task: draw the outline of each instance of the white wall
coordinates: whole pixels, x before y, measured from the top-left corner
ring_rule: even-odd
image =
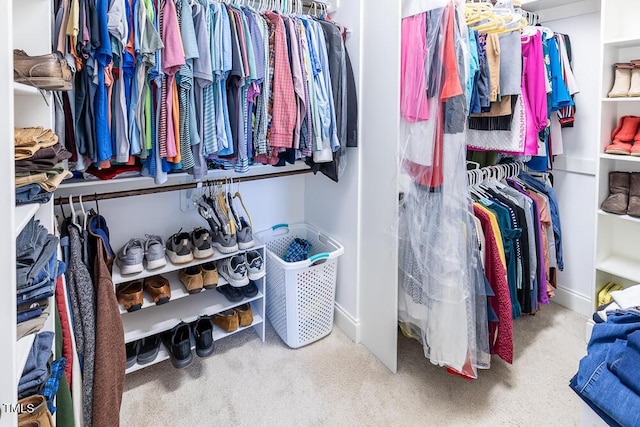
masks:
[[[358,234],[359,192],[358,182],[360,169],[360,148],[347,148],[346,171],[337,184],[320,173],[306,178],[305,218],[307,222],[323,230],[345,247],[345,253],[339,258],[336,294],[336,325],[355,342],[359,342],[358,285],[359,281],[358,266],[359,253]],[[340,7],[333,17],[335,21],[347,27],[351,32],[346,42],[357,85],[360,81],[360,2],[352,0],[341,2]]]
[[[592,312],[595,231],[595,213],[596,209],[595,190],[595,171],[598,140],[599,71],[600,13],[592,13],[572,18],[545,22],[550,29],[570,35],[573,56],[573,69],[580,88],[580,93],[576,95],[576,119],[574,127],[563,129],[563,137],[565,154],[557,157],[554,166],[555,187],[559,199],[563,236],[565,270],[558,273],[558,289],[556,302],[589,316]]]

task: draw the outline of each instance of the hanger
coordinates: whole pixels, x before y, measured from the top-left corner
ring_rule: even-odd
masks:
[[[70,215],[71,220],[70,223],[75,226],[80,230],[80,226],[79,226],[77,217],[75,207],[73,203],[73,196],[71,193],[68,197],[68,202],[70,206],[71,210],[71,217]]]
[[[88,216],[86,211],[85,210],[82,199],[82,195],[83,194],[79,195],[79,202],[81,210],[82,226],[82,228],[85,232],[87,229],[87,220]]]

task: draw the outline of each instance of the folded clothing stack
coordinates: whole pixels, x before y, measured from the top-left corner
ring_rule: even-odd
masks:
[[[24,336],[41,330],[50,312],[50,306],[47,299],[55,293],[56,280],[65,270],[65,264],[57,260],[57,252],[58,238],[48,233],[38,220],[31,219],[16,239],[16,285],[18,312],[17,318],[18,328],[18,339]]]
[[[41,127],[32,127],[30,128],[15,128],[14,132],[15,148],[15,169],[16,201],[17,205],[33,203],[47,203],[54,192],[63,180],[72,176],[64,162],[72,156],[58,141],[58,137],[52,130]]]

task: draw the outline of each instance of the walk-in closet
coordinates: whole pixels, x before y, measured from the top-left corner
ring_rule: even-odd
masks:
[[[8,0],[1,5],[0,92],[4,141],[4,254],[0,270],[6,285],[0,304],[0,341],[7,350],[0,357],[0,426],[363,425],[458,425],[640,426],[640,387],[635,366],[640,353],[640,261],[634,246],[640,209],[640,35],[634,20],[640,9],[634,0]]]

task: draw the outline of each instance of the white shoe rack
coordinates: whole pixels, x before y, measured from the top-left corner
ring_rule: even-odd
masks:
[[[121,284],[154,276],[161,275],[169,281],[171,289],[171,299],[167,304],[155,305],[147,293],[143,290],[143,305],[141,309],[133,312],[127,312],[121,304],[120,309],[125,335],[125,342],[129,343],[147,337],[169,331],[180,322],[192,323],[202,316],[210,316],[246,303],[252,304],[253,322],[250,326],[239,328],[232,332],[227,332],[214,325],[213,336],[214,342],[244,330],[252,328],[261,340],[265,340],[265,276],[255,282],[258,288],[258,294],[250,298],[244,298],[237,302],[230,302],[225,295],[215,289],[205,290],[196,294],[189,294],[178,278],[178,271],[185,268],[225,259],[252,250],[260,252],[266,266],[265,246],[254,237],[255,245],[248,249],[228,254],[223,254],[214,249],[214,255],[182,264],[174,264],[167,258],[167,263],[164,267],[154,270],[145,269],[138,274],[122,275],[118,266],[114,264],[112,274],[112,280],[116,288]],[[155,360],[143,365],[136,364],[126,370],[127,374],[169,359],[169,352],[161,342],[159,352]],[[227,284],[226,280],[218,273],[218,287]],[[215,357],[215,351],[210,357]]]

